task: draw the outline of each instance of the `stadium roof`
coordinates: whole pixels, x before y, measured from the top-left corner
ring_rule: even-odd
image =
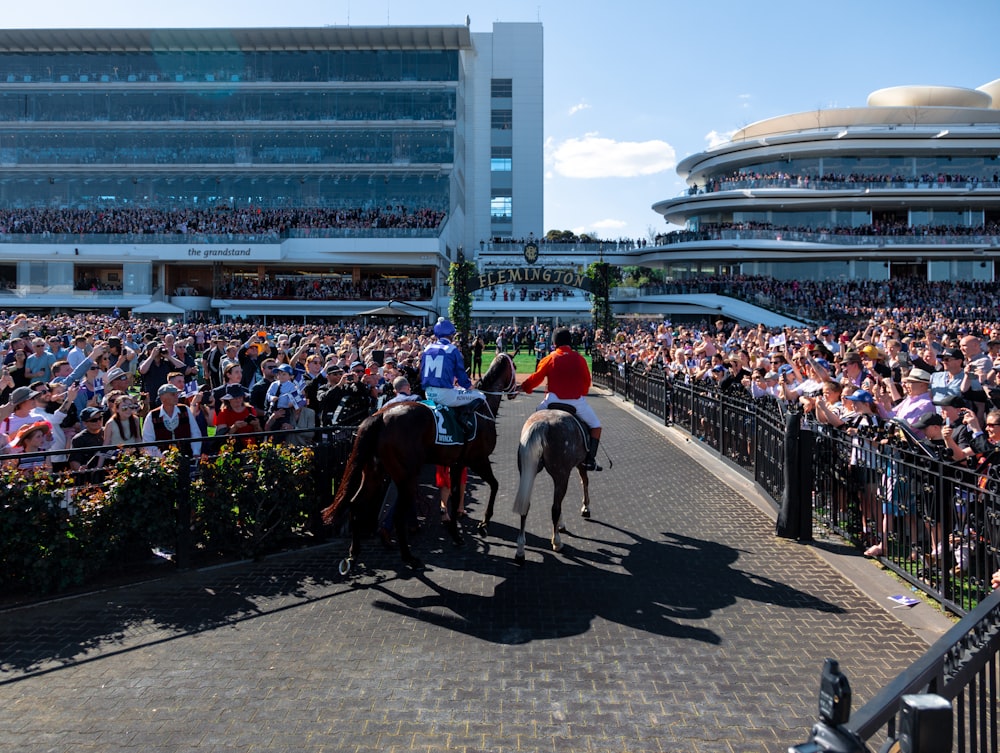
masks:
[[[231,52],[325,50],[443,50],[472,48],[470,29],[466,25],[454,26],[266,28],[194,29],[0,29],[0,52],[35,53],[96,52],[133,52],[206,51]]]

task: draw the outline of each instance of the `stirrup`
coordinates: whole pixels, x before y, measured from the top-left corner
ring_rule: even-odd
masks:
[[[594,460],[585,459],[581,465],[584,470],[589,471],[599,472],[604,469],[597,463],[596,459]]]

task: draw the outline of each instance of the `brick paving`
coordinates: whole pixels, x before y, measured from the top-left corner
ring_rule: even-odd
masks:
[[[572,481],[564,515],[571,531],[560,554],[548,550],[550,482],[541,476],[528,522],[528,562],[523,569],[512,564],[517,523],[512,512],[517,431],[536,400],[523,397],[502,407],[500,445],[495,457],[502,488],[489,538],[478,538],[467,521],[465,547],[454,549],[436,521],[429,521],[413,549],[429,568],[412,574],[373,541],[365,554],[365,571],[345,579],[336,572],[346,541],[244,564],[178,575],[154,582],[0,613],[0,751],[50,751],[558,751],[781,752],[804,739],[815,714],[819,674],[824,656],[837,657],[852,681],[855,708],[926,650],[926,644],[802,545],[773,537],[770,519],[609,397],[593,398],[615,468],[592,476],[592,521],[579,518],[579,485]],[[473,502],[469,513],[478,519],[483,505]]]

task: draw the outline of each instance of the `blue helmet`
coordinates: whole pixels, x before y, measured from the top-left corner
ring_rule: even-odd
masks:
[[[434,335],[440,338],[448,338],[452,336],[456,333],[456,329],[452,322],[446,318],[440,316],[433,328]]]

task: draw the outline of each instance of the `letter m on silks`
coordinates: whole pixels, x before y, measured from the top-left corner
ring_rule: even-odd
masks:
[[[442,377],[444,366],[444,355],[435,355],[424,357],[424,368],[422,376],[424,379],[432,375],[438,378]]]

